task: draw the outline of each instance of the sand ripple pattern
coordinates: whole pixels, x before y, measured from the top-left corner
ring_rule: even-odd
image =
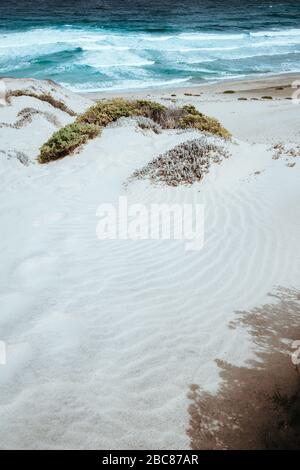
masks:
[[[85,147],[85,157],[57,162],[54,179],[54,167],[50,165],[34,171],[32,179],[22,181],[22,190],[9,189],[14,197],[14,209],[8,205],[4,217],[8,231],[12,225],[18,205],[23,224],[22,232],[11,234],[11,257],[4,268],[0,296],[4,306],[2,318],[8,349],[9,367],[0,376],[2,398],[0,440],[3,448],[80,448],[121,449],[140,448],[181,449],[190,446],[185,431],[187,420],[186,385],[199,382],[204,388],[213,389],[218,384],[218,372],[214,362],[215,356],[237,362],[247,357],[246,340],[241,344],[241,335],[226,328],[235,310],[247,309],[261,301],[274,285],[293,283],[299,276],[299,259],[295,255],[300,233],[299,208],[295,205],[288,207],[293,213],[284,226],[281,222],[287,206],[279,203],[278,189],[272,169],[259,177],[255,177],[240,158],[240,146],[232,146],[233,156],[214,169],[205,180],[190,187],[161,188],[142,181],[135,182],[125,193],[122,182],[133,170],[176,143],[192,138],[194,134],[146,136],[133,129],[126,129],[127,138],[138,148],[143,142],[143,151],[137,161],[124,143],[125,131],[121,128],[113,142],[110,129]],[[99,241],[96,237],[96,207],[101,202],[112,200],[119,194],[127,194],[130,202],[155,203],[197,202],[205,205],[205,246],[200,252],[185,252],[184,242],[171,240],[144,241],[116,240]],[[253,157],[253,147],[244,145],[245,157]],[[103,152],[112,141],[111,151]],[[91,149],[100,155],[91,157]],[[19,252],[12,256],[16,246]]]

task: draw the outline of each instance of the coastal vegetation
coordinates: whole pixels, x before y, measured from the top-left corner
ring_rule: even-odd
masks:
[[[209,173],[211,163],[220,164],[224,158],[228,158],[230,155],[226,148],[220,145],[216,142],[212,142],[204,137],[201,138],[190,140],[182,143],[167,151],[151,161],[147,165],[142,168],[137,170],[130,176],[125,185],[126,186],[134,180],[147,179],[153,184],[162,184],[170,186],[189,185],[201,180],[205,174]]]
[[[51,138],[41,147],[39,159],[40,163],[45,163],[62,158],[68,155],[81,145],[85,143],[90,139],[96,137],[101,132],[101,128],[93,124],[87,124],[73,123],[67,125],[53,134]]]
[[[54,108],[59,109],[64,112],[65,112],[71,116],[76,116],[76,113],[67,106],[63,101],[55,99],[50,93],[44,93],[38,94],[28,90],[11,90],[6,94],[8,101],[10,97],[15,97],[26,96],[38,99],[38,100],[46,102],[53,106]]]
[[[184,129],[193,128],[216,135],[225,139],[230,138],[230,133],[215,119],[207,116],[200,112],[193,106],[187,105],[180,108],[172,107],[167,107],[159,103],[146,100],[125,100],[121,98],[111,100],[99,101],[78,117],[75,122],[64,127],[55,133],[40,149],[39,162],[46,163],[63,157],[72,153],[81,145],[100,134],[101,130],[108,125],[122,117],[142,117],[150,119],[163,129]]]

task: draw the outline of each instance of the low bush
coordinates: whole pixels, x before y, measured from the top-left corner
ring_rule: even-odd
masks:
[[[154,184],[164,184],[169,186],[188,185],[201,180],[206,173],[208,173],[211,163],[220,164],[223,159],[229,157],[229,152],[222,146],[216,142],[212,142],[205,138],[201,138],[184,142],[180,144],[154,159],[141,169],[135,171],[130,178],[126,181],[125,186],[131,182],[138,179],[147,179]]]
[[[84,113],[77,118],[76,122],[80,123],[84,123],[93,124],[99,126],[104,127],[122,117],[129,117],[133,115],[135,110],[134,102],[128,101],[120,98],[116,99],[98,102],[98,103],[90,108]]]
[[[217,119],[209,117],[205,115],[200,112],[193,106],[188,105],[182,108],[183,112],[182,116],[178,122],[178,127],[185,128],[195,128],[202,131],[217,135],[221,137],[226,139],[230,138],[231,134],[223,127]]]
[[[149,119],[157,125],[157,132],[160,128],[165,129],[182,129],[193,128],[213,134],[214,134],[226,139],[230,137],[230,133],[226,129],[222,127],[218,120],[209,117],[199,112],[194,106],[188,105],[181,108],[173,107],[169,108],[158,103],[146,100],[138,100],[130,101],[120,98],[104,101],[100,101],[77,118],[74,124],[69,125],[54,134],[42,147],[39,161],[43,163],[63,157],[74,151],[77,147],[99,134],[101,129],[122,117],[130,117],[134,116],[143,117]]]
[[[138,100],[134,102],[135,114],[137,115],[141,115],[143,116],[151,119],[157,123],[161,125],[161,121],[162,121],[164,116],[168,109],[166,106],[159,104],[161,103],[154,102],[147,100]]]
[[[64,157],[73,152],[77,148],[88,140],[95,137],[100,133],[101,129],[100,127],[92,124],[88,124],[72,123],[62,128],[53,134],[52,137],[40,148],[39,162],[44,163]]]

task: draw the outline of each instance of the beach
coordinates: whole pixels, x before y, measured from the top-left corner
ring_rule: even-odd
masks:
[[[286,410],[271,398],[278,392],[299,400],[297,368],[291,359],[294,341],[299,340],[300,218],[300,146],[299,107],[292,98],[295,90],[292,85],[300,76],[294,73],[233,80],[181,88],[153,88],[119,92],[75,93],[51,81],[16,78],[0,79],[7,96],[0,110],[0,181],[5,191],[0,203],[1,232],[0,339],[6,343],[6,365],[0,365],[0,440],[2,449],[194,449],[271,448],[284,442],[278,423],[285,420],[291,447],[297,435]],[[124,117],[104,127],[99,135],[85,142],[70,155],[45,164],[38,163],[39,149],[56,131],[71,123],[97,102],[118,97],[131,100],[148,100],[172,107],[194,106],[196,110],[218,120],[233,136],[226,140],[217,135],[212,136],[192,127],[157,129],[151,124],[141,126],[134,116]],[[98,239],[97,234],[99,204],[117,205],[121,196],[130,204],[203,205],[205,211],[203,248],[189,252],[182,239]],[[224,152],[225,158],[212,159],[208,172],[192,184],[175,185],[153,184],[148,178],[130,178],[137,170],[145,168],[154,159],[177,146],[194,139],[206,139]]]
[[[13,9],[6,3],[0,4],[0,42],[1,46],[0,65],[0,75],[18,78],[29,77],[37,79],[51,79],[76,92],[90,92],[125,93],[130,89],[136,89],[142,93],[148,88],[159,90],[166,87],[172,89],[183,86],[188,88],[221,80],[236,80],[273,74],[295,73],[299,71],[300,52],[299,5],[297,0],[259,2],[255,0],[247,2],[212,0],[154,0],[150,3],[143,0],[114,0],[110,6],[103,0],[86,0],[84,10],[78,2],[51,0],[52,9],[46,2],[39,3],[38,10],[34,1],[17,0],[20,7]]]
[[[161,102],[165,104],[169,102],[177,105],[192,104],[200,106],[202,111],[217,118],[232,132],[235,137],[245,140],[260,143],[271,141],[297,139],[299,113],[298,106],[291,102],[293,96],[299,100],[299,92],[297,93],[299,74],[295,73],[284,74],[242,79],[233,81],[229,80],[219,82],[212,84],[202,84],[198,86],[190,87],[140,90],[121,92],[84,93],[83,95],[92,99],[109,99],[117,96],[127,99],[148,99]]]

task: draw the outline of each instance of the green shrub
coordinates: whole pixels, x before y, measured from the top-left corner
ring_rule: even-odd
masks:
[[[104,127],[122,117],[128,117],[136,115],[139,115],[150,118],[157,122],[159,121],[161,116],[166,108],[162,105],[158,103],[145,100],[128,101],[120,98],[99,102],[90,108],[83,114],[77,118],[77,122],[95,124]]]
[[[168,108],[158,103],[147,101],[139,101],[136,102],[136,113],[152,119],[163,128],[167,129],[178,128],[195,128],[199,130],[215,134],[226,139],[230,137],[230,133],[222,127],[218,120],[209,117],[200,112],[192,105],[186,105],[181,108]]]
[[[231,134],[221,125],[217,119],[209,117],[198,111],[194,106],[189,105],[183,107],[183,116],[179,120],[178,127],[185,128],[195,128],[202,131],[217,135],[221,137],[226,139],[230,138]]]
[[[159,103],[146,100],[137,100],[134,104],[135,110],[135,114],[144,116],[149,118],[155,121],[156,123],[161,124],[161,122],[160,122],[163,118],[168,108],[164,106]]]
[[[57,132],[42,146],[39,161],[44,163],[61,158],[71,153],[78,147],[89,139],[98,135],[102,128],[122,117],[141,116],[148,118],[152,120],[164,129],[193,128],[214,134],[224,138],[230,138],[230,133],[222,127],[218,120],[209,117],[198,111],[194,106],[188,105],[181,108],[168,108],[158,103],[146,100],[142,100],[128,101],[120,98],[104,101],[100,101],[81,115],[77,117],[75,123],[68,125]]]
[[[88,140],[95,137],[101,132],[101,127],[89,124],[72,123],[55,132],[49,140],[41,147],[40,151],[39,162],[44,163],[61,158],[73,152],[77,148]]]
[[[121,98],[111,100],[98,102],[98,103],[90,108],[83,114],[77,118],[76,122],[83,123],[94,124],[99,126],[104,127],[122,117],[129,117],[134,114],[135,106],[135,102],[126,101]]]

